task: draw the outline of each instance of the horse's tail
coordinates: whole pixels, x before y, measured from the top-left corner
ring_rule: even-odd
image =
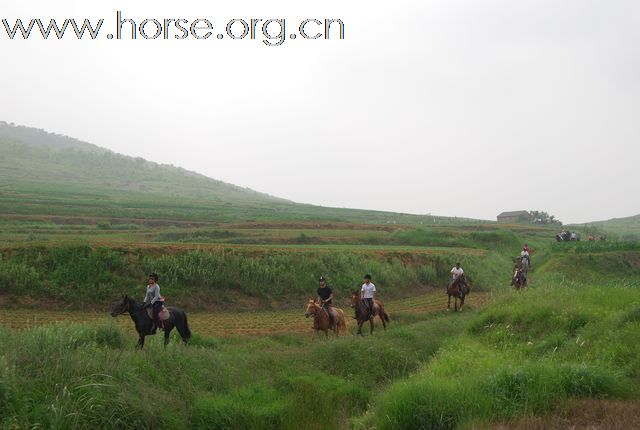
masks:
[[[187,339],[189,339],[191,336],[191,332],[188,324],[187,315],[185,311],[184,315],[185,333]]]
[[[188,324],[187,315],[185,311],[181,311],[175,314],[179,318],[176,321],[176,327],[182,338],[186,343],[191,336],[191,332]]]
[[[390,321],[389,316],[384,310],[383,308],[382,310],[382,316],[386,323],[389,323]]]

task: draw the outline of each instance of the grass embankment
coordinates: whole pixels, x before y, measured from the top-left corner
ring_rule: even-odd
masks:
[[[377,405],[368,423],[382,429],[451,428],[482,426],[489,422],[508,421],[518,417],[546,414],[564,406],[568,398],[623,399],[638,399],[640,376],[640,266],[636,264],[640,255],[635,249],[636,245],[603,245],[582,244],[567,248],[553,248],[547,261],[536,273],[535,287],[521,293],[508,293],[483,310],[466,325],[463,336],[439,350],[435,358],[418,373],[395,384]]]
[[[405,249],[356,247],[350,249],[332,248],[251,248],[224,246],[205,249],[173,249],[169,246],[152,248],[118,248],[79,246],[28,247],[5,250],[0,256],[0,294],[15,298],[36,297],[39,306],[47,300],[73,308],[101,308],[122,294],[142,295],[146,273],[159,273],[163,293],[171,302],[191,309],[277,307],[299,304],[302,299],[314,294],[319,274],[326,275],[339,296],[346,297],[360,284],[364,273],[371,273],[385,300],[419,293],[427,286],[442,286],[448,278],[450,267],[461,258],[476,290],[488,290],[497,276],[505,277],[504,268],[510,264],[505,252],[493,251],[514,248],[520,243],[513,233],[505,231],[471,233],[457,241],[473,249],[432,249],[423,252],[424,248]]]
[[[306,336],[286,335],[261,338],[211,338],[196,334],[189,348],[174,342],[164,351],[158,338],[150,340],[147,351],[133,351],[134,338],[113,324],[57,325],[18,331],[0,329],[3,350],[0,360],[0,414],[3,427],[102,428],[312,428],[460,428],[512,420],[524,416],[537,416],[560,409],[568,398],[637,399],[640,376],[640,289],[611,285],[606,288],[569,284],[533,289],[520,294],[508,294],[479,312],[426,315],[399,313],[387,332],[362,339],[351,336],[311,344]]]

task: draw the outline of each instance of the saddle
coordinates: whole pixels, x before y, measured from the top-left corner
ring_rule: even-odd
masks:
[[[339,315],[336,309],[332,306],[324,306],[322,309],[329,314],[330,314],[332,321],[333,319],[333,323],[332,327],[336,325],[337,321],[338,321]]]
[[[162,321],[169,319],[170,315],[169,310],[163,305],[161,310],[158,314],[159,319]],[[153,319],[153,312],[152,308],[148,307],[150,308],[146,308],[147,314],[148,315],[150,319]]]

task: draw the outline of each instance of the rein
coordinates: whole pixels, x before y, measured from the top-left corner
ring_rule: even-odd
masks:
[[[124,308],[120,311],[119,315],[121,315],[127,312],[129,312],[130,308],[130,303],[131,303],[128,299],[127,301],[126,308]]]

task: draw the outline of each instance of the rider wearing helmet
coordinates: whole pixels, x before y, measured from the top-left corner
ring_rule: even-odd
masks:
[[[324,276],[320,276],[319,281],[319,287],[317,291],[318,301],[323,309],[327,312],[329,319],[330,326],[334,326],[334,322],[333,315],[331,309],[332,305],[333,293],[332,289],[327,285]]]

